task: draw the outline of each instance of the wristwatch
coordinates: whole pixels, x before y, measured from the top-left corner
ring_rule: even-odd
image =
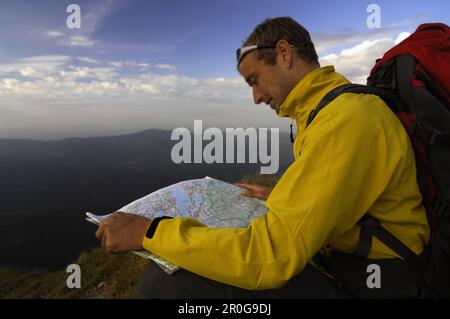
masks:
[[[160,221],[166,219],[171,219],[174,217],[165,216],[161,216],[163,217],[158,217],[152,220],[144,236],[150,239],[152,238]]]

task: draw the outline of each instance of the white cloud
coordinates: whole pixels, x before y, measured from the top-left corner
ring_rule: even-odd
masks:
[[[15,61],[11,63],[5,64],[0,64],[0,76],[6,76],[21,75],[21,76],[38,78],[46,76],[54,72],[57,72],[64,64],[68,63],[72,59],[68,56],[58,55],[44,55],[42,56],[35,56],[26,58],[22,58]]]
[[[235,117],[237,112],[250,112],[253,126],[272,127],[271,121],[277,121],[277,117],[269,109],[263,108],[248,109],[252,103],[251,92],[241,78],[226,78],[222,77],[203,79],[173,75],[161,75],[148,73],[132,76],[123,76],[117,73],[117,68],[98,68],[73,66],[68,63],[60,67],[58,72],[50,72],[38,78],[26,79],[7,77],[0,79],[0,137],[55,138],[83,135],[110,134],[112,126],[119,130],[137,131],[154,127],[169,129],[180,125],[187,126],[191,125],[194,119],[203,119],[209,125],[228,127],[232,125],[245,125],[245,116]]]
[[[79,57],[50,55],[24,58],[0,66],[0,138],[8,137],[45,138],[57,138],[84,135],[84,136],[117,134],[117,130],[137,131],[153,127],[168,129],[181,126],[189,127],[195,119],[202,119],[207,126],[226,127],[243,126],[248,125],[247,119],[251,116],[251,125],[255,127],[280,127],[278,123],[285,122],[287,128],[289,122],[278,119],[271,109],[261,107],[251,108],[252,103],[251,92],[241,77],[226,77],[198,78],[168,74],[164,75],[152,73],[141,61],[117,61],[120,65],[124,64],[126,69],[118,68],[110,63],[100,60],[98,64],[89,63],[78,65]],[[20,70],[24,73],[35,71],[32,77],[20,76]],[[242,113],[247,116],[235,116]]]
[[[3,78],[1,82],[4,87],[4,88],[9,89],[14,89],[14,88],[17,84],[19,81],[17,79],[11,78]]]
[[[404,40],[412,34],[408,32],[403,32],[399,34],[397,38],[396,38],[394,42],[396,45],[403,41]]]
[[[150,67],[150,64],[146,63],[139,63],[136,65],[142,69],[146,69]]]
[[[325,33],[313,34],[312,37],[316,50],[319,55],[323,55],[334,51],[338,48],[353,46],[359,43],[369,40],[377,40],[387,38],[391,38],[395,35],[397,35],[403,31],[395,27],[389,27],[385,26],[385,27],[377,29],[373,29],[368,32],[359,32],[352,30],[348,30],[347,32],[333,33]]]
[[[351,31],[339,33],[335,33],[317,34],[311,36],[315,45],[316,50],[320,56],[331,50],[337,47],[341,47],[350,46],[355,44],[360,43],[366,40],[373,40],[386,37],[391,35],[391,31],[381,28],[383,29],[376,29],[373,31],[366,33]]]
[[[165,76],[148,72],[150,64],[142,62],[128,61],[118,61],[106,63],[87,57],[78,57],[74,59],[68,56],[48,55],[23,58],[8,64],[0,64],[0,75],[7,79],[0,83],[0,102],[14,100],[25,105],[29,102],[26,97],[32,97],[33,101],[59,102],[64,103],[68,101],[92,99],[102,103],[114,103],[115,97],[125,97],[131,101],[136,100],[187,99],[207,99],[211,98],[230,99],[236,99],[248,98],[250,93],[241,78],[226,78],[222,77],[201,79],[170,74]],[[74,65],[70,63],[76,60],[88,63],[83,65]],[[172,70],[171,64],[167,64],[163,69]],[[121,69],[126,67],[132,69]]]
[[[94,80],[103,81],[112,80],[117,74],[113,68],[97,67],[94,68],[90,67],[82,67],[69,65],[66,69],[59,71],[59,75],[63,81],[68,82],[76,81],[78,79],[90,79]]]
[[[175,71],[176,69],[177,68],[173,65],[167,64],[157,64],[153,66],[156,68],[162,70]]]
[[[119,68],[120,68],[124,66],[124,63],[122,62],[115,61],[113,62],[108,63],[114,67]]]
[[[159,64],[153,65],[140,61],[114,61],[107,63],[88,57],[77,57],[76,60],[87,63],[82,65],[73,65],[74,59],[68,56],[56,55],[47,55],[19,59],[9,64],[0,64],[0,76],[4,78],[0,85],[0,102],[14,100],[18,103],[27,104],[25,97],[33,97],[34,101],[41,100],[56,102],[92,100],[101,104],[114,103],[117,97],[123,97],[130,101],[137,100],[141,101],[146,100],[176,99],[182,101],[186,99],[197,100],[207,99],[242,100],[251,100],[251,93],[240,77],[227,78],[223,77],[209,78],[194,78],[172,74],[162,75],[150,72],[151,68],[173,71],[177,68],[170,64]],[[331,64],[335,65],[337,71],[356,83],[364,83],[376,59],[380,57],[400,39],[405,37],[408,33],[401,33],[396,38],[387,37],[365,40],[357,44],[339,51],[330,53],[320,58],[321,65]]]
[[[55,37],[59,37],[64,35],[64,33],[60,31],[50,30],[51,31],[46,31],[45,35],[48,37],[52,37],[51,38]]]
[[[331,64],[335,66],[336,70],[345,76],[351,81],[355,83],[365,84],[371,69],[375,63],[376,59],[381,58],[385,52],[398,43],[398,39],[403,39],[409,33],[405,32],[401,32],[394,40],[392,37],[381,37],[383,38],[365,40],[349,48],[344,49],[337,53],[335,52],[319,58],[321,65]]]
[[[62,45],[70,47],[84,47],[89,48],[94,46],[96,42],[96,41],[85,36],[72,36],[65,39],[61,42]]]
[[[87,57],[78,57],[77,59],[82,62],[94,64],[99,64],[100,62],[98,60]]]
[[[34,56],[25,58],[21,58],[19,61],[26,63],[53,63],[57,64],[64,63],[70,60],[71,58],[70,56],[62,55],[41,55],[39,56]]]
[[[148,69],[150,66],[150,64],[146,63],[140,63],[132,61],[112,61],[114,62],[109,62],[110,65],[116,68],[130,67],[137,68],[141,69],[142,70]]]

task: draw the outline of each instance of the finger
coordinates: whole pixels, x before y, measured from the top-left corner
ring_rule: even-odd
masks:
[[[246,184],[241,184],[237,185],[238,187],[243,188],[247,190],[252,190],[252,188]]]
[[[116,243],[114,243],[112,237],[108,236],[106,240],[105,241],[105,248],[108,252],[112,253],[116,253],[117,252]]]
[[[105,249],[106,249],[106,244],[107,236],[105,233],[102,238],[101,245],[102,248]]]
[[[241,183],[241,187],[242,187],[249,190],[260,190],[261,188],[261,186],[260,185],[250,184],[243,183],[242,185]]]
[[[100,240],[101,239],[102,239],[104,232],[105,228],[104,224],[101,223],[98,228],[95,234],[96,238]]]
[[[260,197],[261,197],[263,196],[267,193],[261,190],[257,190],[259,191],[255,191],[254,194],[255,196]]]
[[[245,197],[260,198],[260,199],[263,198],[259,195],[252,193],[253,194],[248,194],[244,195]]]
[[[244,183],[235,183],[233,184],[237,186],[244,187],[252,184]]]
[[[242,194],[243,195],[248,197],[252,197],[261,199],[265,199],[265,195],[264,192],[260,191],[256,191],[257,190],[253,191],[248,191]]]
[[[232,184],[240,187],[247,187],[245,186],[249,185],[251,184],[242,183],[234,183]]]
[[[253,197],[258,198],[262,200],[266,200],[267,198],[268,197],[262,194],[258,194]]]

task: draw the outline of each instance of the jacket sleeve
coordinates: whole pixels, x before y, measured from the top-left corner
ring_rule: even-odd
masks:
[[[330,112],[323,112],[308,129],[302,148],[301,154],[287,170],[277,184],[267,201],[268,212],[260,217],[253,220],[247,228],[208,228],[192,218],[178,218],[161,220],[152,239],[144,238],[143,243],[144,248],[187,270],[217,281],[247,289],[268,289],[281,287],[291,278],[300,272],[317,251],[333,238],[339,236],[350,229],[371,206],[386,186],[399,161],[397,154],[402,151],[389,149],[388,136],[384,135],[383,130],[377,123],[366,123],[356,116],[354,120],[342,119]],[[399,144],[392,146],[399,148]]]

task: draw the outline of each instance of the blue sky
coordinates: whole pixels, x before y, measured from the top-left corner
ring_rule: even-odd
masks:
[[[0,137],[57,138],[61,137],[99,135],[127,132],[154,127],[171,129],[181,125],[188,126],[196,118],[203,119],[212,126],[285,127],[285,121],[276,118],[272,110],[252,105],[251,93],[235,70],[234,51],[257,24],[268,17],[291,16],[310,31],[323,65],[334,64],[337,70],[354,82],[363,82],[375,59],[401,39],[423,22],[449,22],[450,3],[444,1],[325,1],[211,0],[70,0],[1,0],[0,5]],[[68,29],[66,25],[66,8],[71,2],[81,6],[81,29]],[[381,29],[369,29],[366,24],[367,6],[372,3],[379,5],[381,12]],[[246,119],[236,122],[236,113],[242,113]]]

